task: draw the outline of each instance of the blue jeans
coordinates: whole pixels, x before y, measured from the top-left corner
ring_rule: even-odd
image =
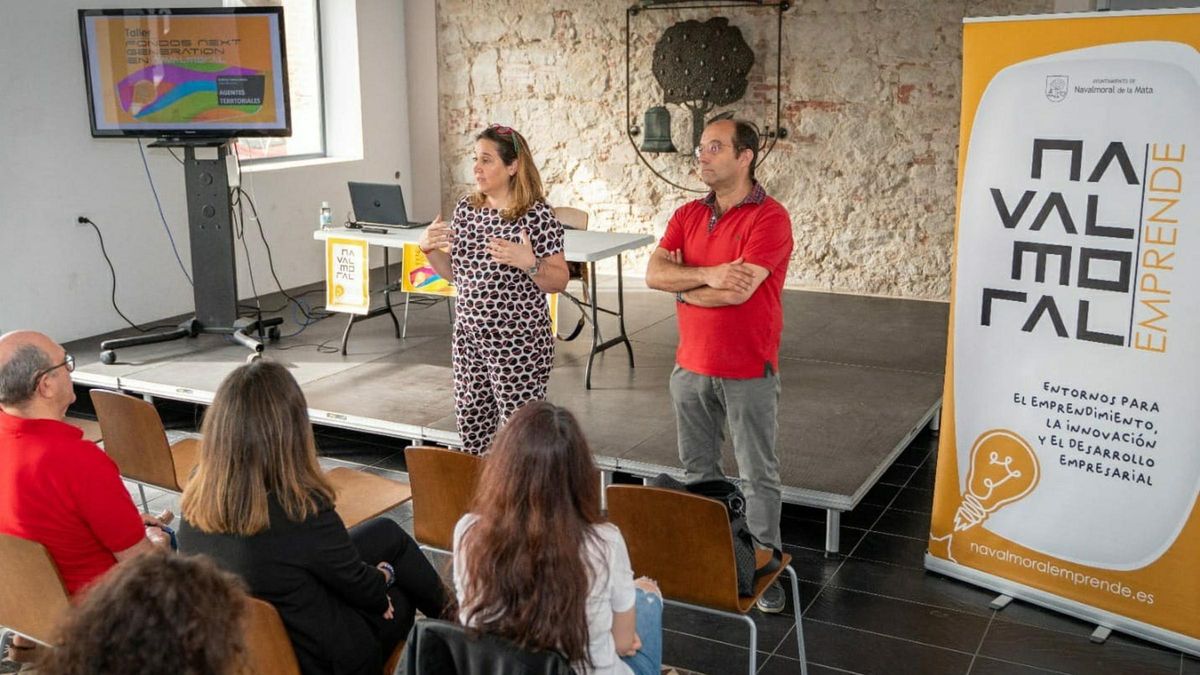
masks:
[[[662,599],[656,594],[647,592],[639,588],[636,591],[635,607],[636,611],[636,631],[642,645],[635,655],[620,657],[633,671],[637,675],[660,675],[662,664],[662,620],[663,608]]]

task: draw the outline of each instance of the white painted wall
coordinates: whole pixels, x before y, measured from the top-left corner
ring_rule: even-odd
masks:
[[[451,204],[441,204],[440,145],[437,50],[437,20],[434,0],[405,0],[407,89],[410,93],[408,104],[411,156],[414,160],[411,190],[406,187],[406,195],[412,195],[409,207],[411,220],[430,220],[442,210],[449,220]]]
[[[124,326],[109,304],[109,275],[92,228],[75,224],[77,215],[87,215],[100,225],[118,276],[118,302],[127,315],[141,323],[191,310],[193,295],[170,250],[134,140],[94,139],[90,136],[76,8],[154,6],[146,0],[80,0],[76,1],[6,0],[0,6],[0,158],[0,332],[22,327],[41,330],[62,341],[94,335]],[[326,31],[327,47],[343,57],[357,43],[360,78],[356,86],[339,83],[332,91],[361,90],[362,148],[340,140],[341,161],[248,172],[244,182],[255,197],[281,282],[287,288],[321,279],[323,249],[311,238],[321,200],[330,200],[337,220],[349,209],[346,180],[392,181],[398,171],[405,189],[416,198],[410,160],[404,4],[395,0],[322,0],[324,10],[351,17],[357,8],[357,35]],[[165,150],[147,150],[149,164],[167,218],[185,264],[190,262],[182,168]],[[259,292],[275,291],[256,229],[248,244]],[[251,297],[247,265],[238,244],[240,295]],[[172,0],[171,6],[213,5],[212,0]],[[436,98],[436,81],[428,84],[431,98]],[[429,171],[437,178],[437,162],[429,162]]]

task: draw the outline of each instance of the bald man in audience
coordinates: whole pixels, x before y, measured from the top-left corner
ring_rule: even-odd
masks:
[[[74,370],[74,359],[59,345],[41,332],[19,331],[0,335],[0,532],[39,542],[45,546],[58,568],[68,592],[74,595],[121,560],[151,550],[154,545],[170,545],[159,518],[139,513],[121,478],[116,464],[94,443],[83,439],[81,430],[65,422],[66,411],[75,398],[70,372]]]

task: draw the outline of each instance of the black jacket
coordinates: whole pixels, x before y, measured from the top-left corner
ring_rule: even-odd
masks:
[[[409,634],[406,648],[405,675],[572,675],[573,671],[565,657],[556,652],[547,651],[535,652],[525,651],[506,639],[492,635],[474,633],[457,623],[431,619],[423,619],[415,623]]]
[[[384,575],[361,559],[343,523],[330,504],[323,506],[319,513],[302,522],[290,522],[273,495],[269,499],[269,529],[249,537],[205,533],[183,522],[177,535],[181,552],[210,555],[219,566],[242,577],[253,595],[274,605],[287,629],[303,675],[379,675],[384,661],[377,634],[367,616],[381,615],[388,609]]]

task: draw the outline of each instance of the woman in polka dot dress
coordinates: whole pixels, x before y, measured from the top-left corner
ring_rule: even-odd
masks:
[[[465,451],[476,455],[487,451],[497,427],[523,403],[544,399],[555,352],[546,294],[563,291],[569,275],[563,252],[563,227],[545,201],[541,180],[525,139],[511,128],[492,125],[475,138],[474,175],[477,191],[459,200],[450,223],[438,218],[424,231],[419,244],[438,274],[456,285],[457,297],[452,349],[456,422]]]

